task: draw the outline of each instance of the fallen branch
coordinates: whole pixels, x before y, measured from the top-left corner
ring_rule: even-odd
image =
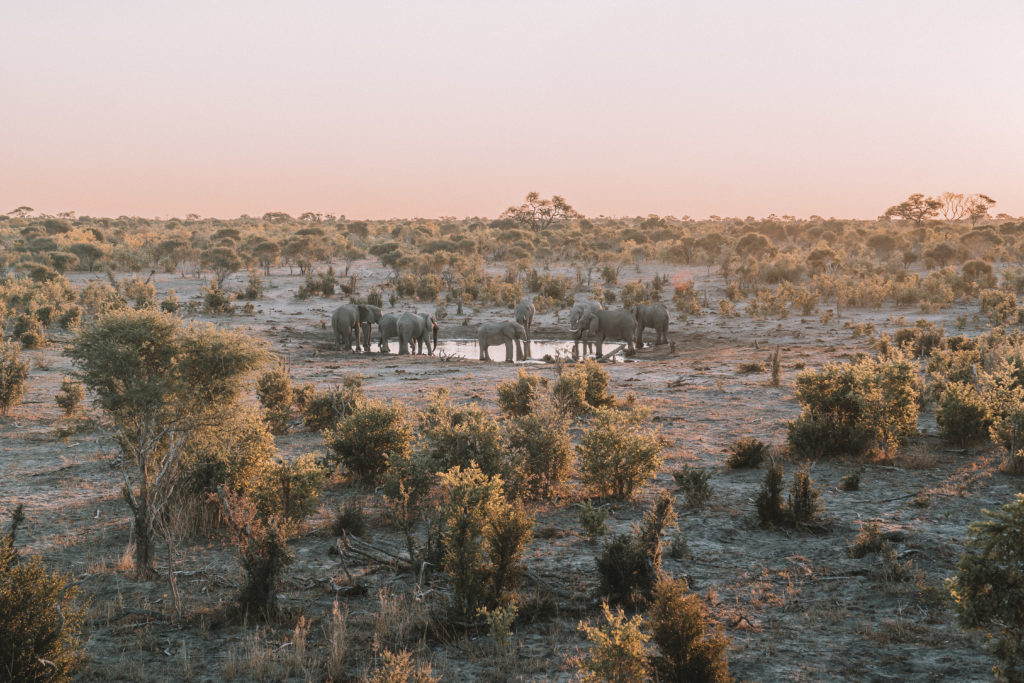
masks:
[[[610,359],[616,354],[624,349],[626,345],[625,344],[621,344],[611,352],[605,354],[599,358],[598,357],[598,362],[604,362]]]

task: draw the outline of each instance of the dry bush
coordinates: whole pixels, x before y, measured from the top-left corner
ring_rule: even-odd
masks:
[[[257,396],[266,413],[267,421],[273,434],[285,434],[288,430],[292,407],[293,393],[287,367],[281,363],[257,378],[256,387]]]
[[[861,529],[856,537],[849,547],[849,553],[851,558],[862,558],[871,553],[876,553],[880,552],[886,542],[884,537],[879,528],[877,522],[869,522],[862,525]]]
[[[305,387],[301,388],[296,397],[297,402],[301,402],[301,409],[303,413],[303,422],[309,430],[320,431],[332,428],[343,418],[358,407],[361,402],[365,400],[365,394],[362,387],[364,378],[359,374],[348,374],[343,376],[341,384],[323,391],[309,390]]]
[[[368,524],[363,506],[357,500],[350,500],[338,508],[331,524],[331,531],[334,536],[341,537],[346,535],[365,536],[368,530]]]
[[[252,498],[262,519],[267,520],[277,517],[288,523],[302,521],[314,511],[325,484],[326,474],[316,453],[308,453],[286,460],[275,459],[264,469],[255,489],[252,493]]]
[[[411,653],[405,650],[394,652],[384,650],[380,654],[378,663],[366,673],[364,680],[368,683],[435,683],[441,679],[433,674],[431,664],[424,662],[417,662],[413,660]]]
[[[761,441],[753,437],[744,437],[731,444],[728,448],[729,455],[726,461],[727,466],[732,469],[757,468],[768,457],[769,447]]]

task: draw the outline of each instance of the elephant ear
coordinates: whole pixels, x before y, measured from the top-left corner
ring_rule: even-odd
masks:
[[[589,324],[589,328],[592,334],[597,335],[599,330],[599,319],[596,315],[592,315]]]

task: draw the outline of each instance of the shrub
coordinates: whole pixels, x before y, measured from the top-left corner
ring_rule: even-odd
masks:
[[[604,536],[607,532],[607,527],[605,523],[609,516],[608,510],[603,507],[594,507],[590,501],[585,501],[582,505],[580,510],[579,517],[580,524],[588,541],[593,542],[599,537]]]
[[[577,449],[583,482],[596,492],[621,499],[631,497],[660,467],[663,442],[656,430],[643,426],[649,412],[642,409],[622,411],[612,408],[600,408],[595,411],[593,421],[582,437]]]
[[[428,663],[418,663],[413,660],[411,653],[405,650],[395,653],[385,649],[381,652],[379,663],[367,673],[365,680],[368,683],[436,683],[442,679],[432,674],[432,666]]]
[[[523,368],[518,368],[516,380],[504,380],[497,385],[498,406],[504,414],[510,416],[523,416],[530,413],[536,400],[548,388],[548,379],[538,374],[526,372]]]
[[[812,483],[809,472],[809,468],[805,466],[801,468],[794,474],[788,503],[788,512],[793,522],[798,525],[813,522],[822,509],[822,503],[819,499],[820,495],[820,489],[814,489]]]
[[[39,348],[45,345],[45,338],[41,322],[36,317],[25,314],[21,314],[15,321],[11,335],[21,343],[22,348],[29,349],[34,349]]]
[[[201,294],[203,302],[203,309],[206,313],[213,314],[228,314],[232,313],[234,309],[231,303],[232,299],[232,295],[228,292],[222,289],[218,281],[214,278],[209,285],[202,288]]]
[[[9,529],[0,539],[0,679],[7,681],[70,681],[85,662],[80,634],[85,608],[77,603],[79,589],[57,570],[48,571],[38,556],[21,560],[14,546],[17,528],[24,519],[23,506],[18,505],[13,514]]]
[[[419,419],[419,432],[423,441],[423,451],[434,464],[436,471],[443,471],[455,466],[466,468],[474,463],[488,476],[503,473],[506,468],[506,451],[498,422],[482,407],[473,405],[453,405],[449,400],[448,390],[441,388],[433,394],[426,409],[421,412]]]
[[[120,288],[123,297],[132,303],[134,308],[139,309],[148,308],[152,308],[156,306],[156,290],[154,285],[150,282],[137,277],[132,277],[121,283]]]
[[[413,433],[407,419],[404,405],[399,402],[389,402],[382,400],[366,400],[358,405],[354,410],[338,423],[336,428],[327,432],[325,436],[333,455],[330,460],[335,464],[340,463],[349,471],[367,483],[379,483],[393,458],[406,458],[410,453]]]
[[[592,626],[580,622],[579,628],[591,643],[589,651],[579,660],[580,680],[586,683],[631,683],[647,680],[650,672],[647,660],[646,644],[651,637],[643,631],[643,618],[636,614],[628,620],[620,608],[613,614],[606,603],[602,605],[603,623]]]
[[[303,414],[303,422],[307,428],[316,431],[321,431],[333,428],[338,421],[357,408],[360,403],[366,398],[362,388],[363,378],[360,374],[348,374],[343,377],[341,385],[322,391],[313,390],[299,397],[304,404],[302,408]]]
[[[998,673],[1006,680],[1020,680],[1024,675],[1024,557],[1021,553],[1020,539],[1024,533],[1024,494],[1017,494],[1016,500],[1003,506],[995,512],[986,511],[987,520],[972,524],[969,530],[967,548],[959,561],[956,575],[948,584],[956,605],[959,622],[963,628],[983,630],[996,641],[995,651],[1000,663]]]
[[[78,405],[84,397],[84,388],[80,382],[69,377],[64,377],[61,384],[60,391],[56,394],[55,399],[56,404],[64,411],[65,416],[69,417],[73,415]]]
[[[164,312],[170,314],[174,314],[178,312],[180,307],[178,298],[175,291],[171,289],[160,303],[160,309]]]
[[[683,315],[684,319],[688,315],[701,316],[703,312],[695,289],[692,280],[687,280],[674,285],[673,296],[673,300],[676,311]]]
[[[0,337],[0,416],[7,416],[11,407],[17,405],[23,396],[25,385],[29,375],[29,363],[21,359],[20,352],[20,345],[16,342],[6,342]]]
[[[686,498],[687,506],[693,508],[699,508],[704,506],[714,493],[709,483],[711,473],[707,470],[698,468],[686,468],[672,473],[674,478],[677,488],[683,492]]]
[[[764,366],[762,362],[758,361],[759,362],[749,362],[741,363],[738,368],[738,372],[742,374],[752,374],[764,372]]]
[[[363,507],[356,501],[352,500],[339,507],[331,525],[331,530],[334,536],[341,537],[347,534],[363,537],[369,529]]]
[[[581,415],[597,408],[615,405],[615,396],[608,391],[610,377],[608,373],[596,360],[589,358],[561,373],[553,388],[552,393],[557,404],[570,415]]]
[[[862,476],[864,471],[862,467],[854,472],[843,476],[840,481],[839,488],[844,491],[855,491],[859,490]]]
[[[733,469],[756,468],[768,457],[769,447],[758,439],[751,437],[744,437],[731,444],[728,449],[729,455],[726,461],[728,467]]]
[[[782,496],[782,487],[784,474],[781,465],[772,463],[768,468],[758,496],[755,503],[759,521],[762,526],[771,525],[784,521],[786,516]]]
[[[67,330],[75,330],[81,325],[82,319],[82,310],[80,306],[76,305],[71,305],[61,314],[57,321],[60,328]]]
[[[277,584],[284,571],[294,558],[294,554],[287,546],[287,523],[276,515],[264,520],[257,513],[255,504],[241,496],[219,490],[220,497],[239,555],[240,561],[246,575],[246,581],[238,597],[239,605],[245,613],[269,617],[277,613]]]
[[[675,514],[670,496],[664,494],[644,515],[641,524],[634,526],[631,534],[618,534],[605,545],[596,559],[600,580],[600,592],[613,602],[640,605],[647,600],[661,571],[662,559],[661,535],[665,528],[675,523]]]
[[[508,603],[514,590],[522,553],[529,539],[532,522],[520,505],[509,504],[502,492],[502,479],[498,476],[488,477],[475,464],[465,469],[456,466],[439,476],[443,502],[441,508],[443,554],[441,563],[452,583],[455,612],[464,617],[472,617],[480,607]]]
[[[285,434],[288,430],[292,407],[293,393],[287,368],[282,364],[257,377],[256,386],[257,396],[266,413],[267,421],[273,434]]]
[[[721,627],[712,629],[705,606],[698,596],[688,592],[685,580],[663,577],[656,585],[653,592],[653,600],[648,616],[654,642],[659,652],[652,662],[659,681],[686,683],[725,683],[733,680],[729,673],[726,651],[729,641]]]
[[[521,477],[524,487],[534,496],[553,496],[568,478],[573,452],[569,431],[569,419],[545,397],[538,402],[531,413],[513,418],[506,423],[506,440],[516,459],[514,470],[517,477]]]
[[[959,382],[949,382],[944,388],[939,399],[935,417],[942,435],[946,440],[965,448],[972,443],[982,440],[987,434],[989,425],[988,412],[984,400],[973,385]]]
[[[258,270],[250,269],[248,273],[248,281],[245,289],[238,297],[251,301],[256,300],[262,297],[264,292],[263,277]]]
[[[253,500],[261,517],[266,520],[276,517],[282,521],[300,521],[306,518],[315,510],[317,502],[325,484],[325,471],[319,463],[316,453],[307,453],[289,460],[275,460],[266,468],[253,496]]]
[[[850,557],[855,558],[862,558],[871,553],[876,553],[880,551],[886,542],[884,537],[879,528],[877,522],[868,522],[863,525],[857,536],[851,544],[849,548]]]
[[[645,303],[649,303],[651,299],[651,294],[646,283],[638,280],[634,280],[624,285],[621,291],[621,299],[624,307],[628,309],[637,304]]]

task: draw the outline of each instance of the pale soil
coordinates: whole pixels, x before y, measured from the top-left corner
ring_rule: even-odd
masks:
[[[814,463],[810,470],[825,502],[825,528],[814,533],[758,529],[752,505],[765,470],[727,470],[724,448],[740,436],[753,435],[778,446],[785,442],[785,423],[799,413],[791,391],[798,362],[812,368],[869,349],[869,341],[841,327],[846,320],[876,323],[881,331],[903,326],[889,321],[891,314],[942,321],[953,332],[955,317],[975,310],[957,307],[925,317],[914,310],[852,311],[826,325],[814,317],[759,321],[710,315],[671,323],[669,337],[676,347],[641,351],[636,362],[608,364],[615,394],[633,391],[648,405],[670,444],[663,470],[635,501],[614,506],[609,526],[625,532],[660,491],[674,489],[671,471],[685,464],[711,468],[714,496],[708,508],[689,511],[678,493],[679,529],[692,554],[684,560],[666,557],[665,570],[690,578],[692,588],[711,601],[715,618],[726,627],[732,673],[745,680],[965,681],[990,679],[992,662],[981,637],[961,633],[943,596],[942,581],[953,573],[968,525],[1021,490],[1021,481],[997,472],[998,454],[990,450],[956,451],[939,442],[931,412],[921,416],[922,437],[895,461],[866,463],[860,492],[840,492],[838,482],[862,463]],[[52,433],[63,421],[52,399],[71,364],[60,352],[66,337],[54,332],[49,348],[27,352],[33,367],[25,401],[0,422],[0,515],[24,502],[28,518],[20,537],[21,546],[78,577],[90,601],[86,648],[90,659],[82,680],[251,679],[261,670],[265,678],[322,679],[323,629],[344,575],[327,528],[338,502],[355,496],[367,503],[374,544],[401,552],[400,537],[381,521],[381,506],[373,494],[336,480],[327,490],[321,511],[293,545],[297,556],[282,587],[283,622],[266,627],[210,623],[210,608],[230,600],[241,581],[234,554],[214,540],[181,544],[175,561],[187,622],[175,622],[167,582],[137,582],[122,562],[129,529],[114,446],[103,429],[90,429],[61,440]],[[514,656],[497,653],[488,637],[473,632],[411,644],[447,680],[569,680],[573,668],[566,660],[582,645],[577,622],[595,617],[597,576],[593,559],[600,548],[580,536],[576,493],[559,502],[536,506],[536,536],[525,558],[529,569],[547,583],[582,594],[574,605],[559,597],[556,607],[517,624]],[[346,354],[335,352],[327,318],[339,300],[294,300],[300,278],[275,271],[254,316],[216,317],[216,323],[241,327],[270,342],[289,362],[295,383],[331,384],[350,371],[365,374],[367,393],[422,405],[430,390],[445,385],[456,399],[480,400],[493,408],[495,384],[515,374],[515,366],[474,360]],[[337,598],[348,619],[350,676],[358,676],[370,659],[380,590],[407,594],[415,586],[412,576],[351,558],[348,568],[368,590],[368,596]],[[879,556],[851,559],[846,550],[862,523],[872,520],[901,536],[895,547],[917,576],[901,582],[883,580]],[[470,339],[478,322],[511,318],[511,311],[467,309],[466,315],[442,321],[442,338]],[[782,387],[771,388],[766,374],[739,374],[740,363],[765,360],[774,344],[781,345]],[[277,438],[284,456],[324,449],[322,438],[296,424],[293,433]],[[565,311],[536,318],[534,338],[565,340]],[[291,632],[300,613],[310,620],[307,653],[289,664]],[[722,295],[721,280],[696,267],[688,271],[715,309]],[[157,275],[159,292],[175,287],[182,302],[198,295],[201,282]],[[271,654],[268,664],[237,654],[249,640]],[[355,267],[362,292],[377,274],[363,261]],[[429,603],[444,586],[437,576],[421,597]],[[647,266],[643,278],[673,269]],[[530,368],[553,378],[551,364]],[[984,326],[973,320],[965,333],[978,334]],[[244,277],[236,274],[226,286],[240,288]],[[786,462],[787,483],[796,463]],[[629,267],[621,281],[636,277]]]

